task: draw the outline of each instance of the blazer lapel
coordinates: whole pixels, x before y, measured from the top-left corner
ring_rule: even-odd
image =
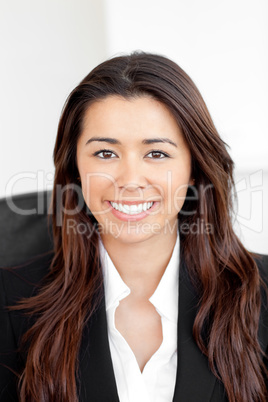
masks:
[[[78,380],[78,385],[80,388],[79,401],[110,402],[119,402],[111,357],[107,332],[107,325],[105,305],[104,297],[100,306],[95,314],[91,318],[84,331],[80,351],[79,368],[80,380]]]
[[[175,388],[173,402],[179,402],[183,401],[192,402],[203,402],[211,400],[212,395],[216,381],[216,377],[212,373],[209,368],[206,356],[202,355],[193,338],[192,333],[192,329],[197,310],[198,299],[189,279],[185,265],[181,261],[180,267],[179,294],[178,346],[177,348],[178,356],[177,375]],[[79,400],[83,401],[106,402],[119,402],[119,400],[108,341],[105,302],[104,297],[99,308],[89,321],[84,331],[79,357],[80,381],[78,378],[78,384],[80,391],[79,396]]]
[[[216,381],[216,378],[209,369],[207,357],[203,355],[193,339],[192,330],[194,321],[197,311],[197,306],[198,300],[194,290],[190,282],[185,264],[181,261],[180,268],[179,291],[179,307],[178,330],[178,346],[177,351],[178,355],[177,376],[173,402],[179,402],[183,401],[192,402],[201,402],[210,401]]]

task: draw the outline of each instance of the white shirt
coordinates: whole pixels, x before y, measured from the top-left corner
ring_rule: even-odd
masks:
[[[175,387],[177,364],[177,331],[178,309],[178,282],[179,260],[179,238],[178,236],[171,258],[167,267],[156,290],[149,300],[154,306],[161,317],[163,340],[162,344],[146,364],[142,373],[133,352],[125,339],[115,327],[115,311],[121,300],[130,295],[130,289],[124,282],[115,267],[104,247],[100,240],[101,261],[103,269],[109,344],[110,348],[117,388],[120,402],[172,402]]]

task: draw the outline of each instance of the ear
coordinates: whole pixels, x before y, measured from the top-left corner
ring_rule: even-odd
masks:
[[[193,178],[191,178],[189,182],[190,187],[191,186],[194,186],[195,184],[195,179]]]

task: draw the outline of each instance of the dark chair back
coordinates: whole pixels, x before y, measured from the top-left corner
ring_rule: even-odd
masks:
[[[6,198],[0,200],[0,267],[10,267],[22,264],[36,256],[44,253],[53,249],[52,233],[51,228],[51,224],[49,220],[49,209],[51,197],[51,193],[46,191],[13,196]]]

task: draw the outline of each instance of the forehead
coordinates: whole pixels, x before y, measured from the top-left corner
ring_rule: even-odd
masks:
[[[170,136],[174,139],[179,135],[181,137],[181,131],[175,118],[166,106],[160,102],[150,97],[145,96],[127,99],[117,96],[110,96],[102,100],[97,101],[90,105],[85,114],[83,125],[82,136],[95,135],[110,135],[115,137],[128,135],[145,138],[149,136],[161,135]]]

